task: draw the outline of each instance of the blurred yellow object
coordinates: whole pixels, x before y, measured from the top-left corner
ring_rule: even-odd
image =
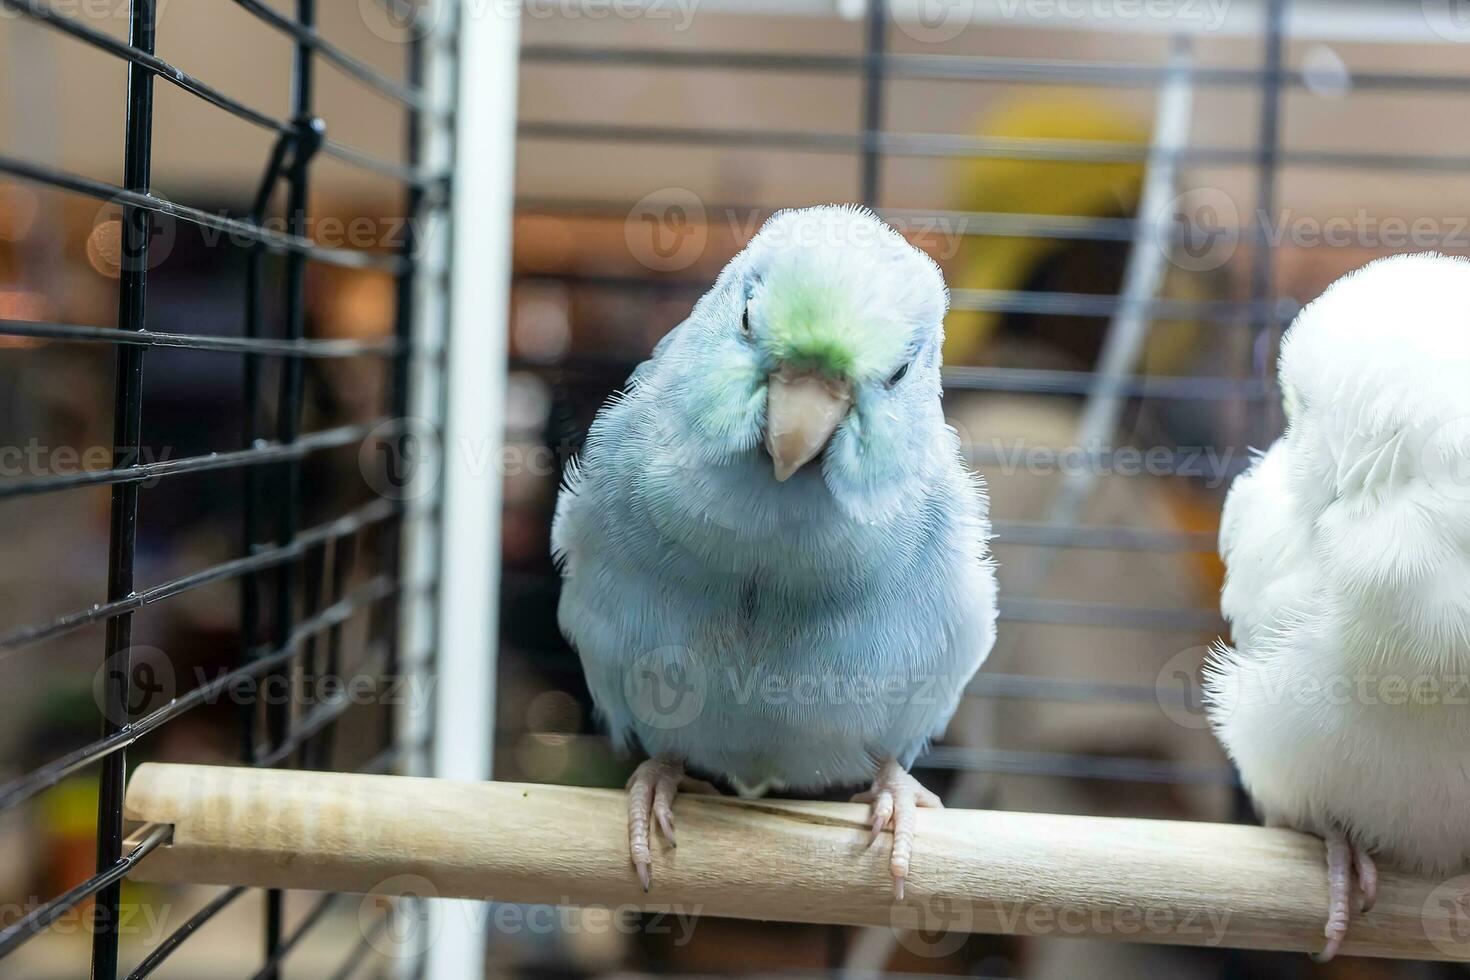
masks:
[[[95,775],[69,776],[37,800],[37,812],[43,833],[39,849],[42,855],[43,886],[49,894],[59,894],[86,880],[95,870],[95,841],[99,786]]]
[[[49,833],[59,836],[81,836],[90,839],[95,833],[98,799],[98,784],[96,778],[91,776],[75,776],[64,780],[39,798],[38,804],[43,824]]]
[[[967,209],[982,212],[1097,217],[1132,217],[1137,209],[1145,167],[1138,162],[1102,163],[1050,160],[978,158],[964,163],[960,176],[962,188],[958,196]],[[1050,97],[1012,102],[985,118],[981,131],[988,137],[1144,143],[1150,138],[1147,126],[1133,115],[1099,100],[1071,97]],[[1065,239],[982,235],[967,238],[951,269],[950,282],[954,288],[1020,290],[1046,260],[1072,243]],[[976,364],[1000,325],[1001,313],[956,310],[947,322],[946,363]]]

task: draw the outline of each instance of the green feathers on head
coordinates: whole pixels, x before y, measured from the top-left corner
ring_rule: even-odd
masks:
[[[756,309],[772,356],[785,365],[858,380],[885,376],[900,357],[906,343],[905,332],[855,305],[851,291],[804,262],[780,265],[767,277],[757,297]]]

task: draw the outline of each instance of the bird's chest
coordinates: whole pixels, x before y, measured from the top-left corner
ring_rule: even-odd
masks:
[[[763,624],[763,598],[769,599],[769,585],[757,570],[728,576],[712,586],[714,601],[704,607],[703,614],[692,618],[690,624],[691,638],[697,648],[708,651],[722,662],[746,664],[757,660],[759,651],[771,642],[770,632]],[[767,609],[764,614],[769,617],[774,611]]]
[[[762,588],[820,592],[843,579],[878,573],[913,537],[903,532],[916,521],[913,511],[897,506],[880,521],[861,519],[848,512],[826,487],[819,467],[812,464],[781,485],[771,481],[768,458],[753,451],[717,467],[700,468],[695,474],[681,468],[669,476],[646,476],[633,507],[653,533],[652,547],[680,555],[681,574],[745,580],[754,576]],[[665,474],[671,463],[657,467],[657,474]]]
[[[1439,870],[1460,866],[1470,855],[1470,779],[1463,761],[1470,748],[1470,684],[1460,672],[1436,670],[1310,670],[1314,659],[1307,657],[1287,668],[1247,679],[1251,694],[1240,706],[1252,737],[1232,740],[1232,748],[1253,791],[1271,813],[1284,815],[1290,824],[1320,832],[1342,825],[1393,862]]]
[[[1356,707],[1350,748],[1324,776],[1322,786],[1329,814],[1338,815],[1362,834],[1370,836],[1393,862],[1439,871],[1462,866],[1470,859],[1470,777],[1463,762],[1470,747],[1470,694],[1457,677],[1423,681],[1419,684],[1418,703],[1395,682],[1383,701]]]
[[[728,493],[719,502],[698,493],[649,500],[650,525],[658,530],[644,559],[655,570],[668,619],[665,642],[679,643],[715,673],[734,671],[744,680],[771,675],[808,679],[834,673],[901,644],[930,643],[939,624],[927,621],[899,632],[894,624],[923,605],[924,584],[912,573],[920,536],[904,532],[914,515],[900,512],[887,522],[863,522],[845,513],[824,487],[819,473],[799,475],[757,501],[746,500],[738,519],[719,505],[737,497],[745,482],[724,483],[713,478],[701,492],[723,487]],[[697,514],[683,509],[695,499],[702,502]]]
[[[701,604],[688,623],[694,645],[721,662],[750,666],[801,657],[802,653],[825,648],[851,634],[851,620],[864,618],[867,603],[862,586],[846,589],[828,587],[805,576],[794,579],[771,569],[757,568],[724,576],[708,587],[714,601]]]

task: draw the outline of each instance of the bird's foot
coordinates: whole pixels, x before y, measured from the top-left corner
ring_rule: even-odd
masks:
[[[719,789],[706,782],[686,777],[682,761],[666,756],[660,756],[640,764],[628,781],[628,828],[630,857],[645,893],[651,886],[651,829],[654,822],[671,847],[677,846],[672,805],[675,795],[680,791],[718,795]]]
[[[1324,932],[1327,941],[1322,950],[1313,958],[1320,963],[1327,962],[1337,954],[1346,936],[1352,913],[1352,901],[1355,878],[1361,897],[1358,912],[1367,912],[1373,907],[1377,895],[1378,875],[1375,862],[1367,850],[1349,840],[1344,834],[1339,831],[1332,833],[1325,838],[1329,902],[1327,923]]]
[[[943,804],[939,797],[924,787],[893,759],[882,764],[870,790],[853,796],[852,802],[872,804],[872,823],[869,847],[876,843],[885,827],[892,826],[893,840],[890,861],[895,900],[902,900],[909,869],[916,824],[917,807],[942,808]]]

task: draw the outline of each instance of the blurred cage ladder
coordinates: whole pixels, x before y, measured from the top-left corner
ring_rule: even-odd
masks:
[[[400,31],[405,60],[401,80],[378,70],[316,32],[316,0],[295,0],[291,17],[257,0],[228,0],[294,44],[290,119],[272,117],[173,66],[155,53],[158,0],[127,0],[129,40],[117,40],[43,0],[0,0],[4,12],[46,27],[127,63],[123,184],[117,186],[9,155],[0,155],[0,175],[121,206],[121,266],[117,327],[0,319],[0,334],[115,347],[114,452],[109,469],[19,478],[0,483],[0,506],[9,498],[106,485],[112,489],[106,601],[37,624],[0,624],[0,656],[93,624],[106,623],[102,737],[0,787],[0,810],[13,809],[88,766],[100,770],[96,874],[0,930],[0,961],[91,898],[93,978],[119,977],[119,903],[122,878],[169,838],[169,827],[148,825],[124,837],[125,752],[132,743],[244,682],[319,676],[455,676],[452,697],[438,697],[428,718],[385,708],[381,744],[361,770],[488,778],[493,628],[495,482],[472,479],[409,419],[422,420],[461,439],[494,439],[500,411],[496,350],[504,328],[496,276],[451,277],[457,250],[475,250],[482,271],[504,261],[508,236],[516,16],[463,18],[459,0],[370,0]],[[151,193],[151,144],[157,79],[275,136],[251,214],[232,218],[171,202]],[[221,582],[240,588],[242,661],[233,670],[138,717],[130,652],[132,615],[147,605]],[[241,446],[191,458],[144,463],[140,450],[144,361],[150,347],[183,348],[245,358]],[[163,218],[222,231],[248,244],[244,337],[148,332],[149,241]],[[241,489],[243,552],[232,560],[141,589],[134,580],[138,495],[144,481],[209,471],[236,471]],[[310,240],[307,206],[313,159],[322,155],[391,179],[402,188],[406,234],[390,254],[325,247]],[[308,262],[391,274],[396,281],[392,337],[380,341],[307,339],[305,289]],[[315,527],[301,527],[302,463],[310,454],[345,447],[382,448],[400,461],[421,461],[397,490]],[[260,728],[254,708],[240,712],[243,763],[252,766],[330,767],[333,728],[353,699],[316,690],[299,713],[285,703],[267,705]],[[315,72],[323,63],[397,105],[405,134],[403,162],[386,160],[335,140],[314,112]],[[306,359],[378,358],[387,376],[386,403],[371,422],[311,433],[300,432]],[[281,892],[265,892],[265,937],[256,977],[270,978],[331,909],[337,895],[319,897],[289,933],[285,927]],[[163,939],[127,976],[147,977],[246,889],[227,888]],[[266,252],[284,259],[284,337],[265,336]],[[349,977],[366,958],[392,910],[343,953],[339,977]],[[439,928],[445,954],[474,958],[476,939],[451,917]],[[368,617],[367,647],[353,659],[343,649],[343,624],[360,613]],[[454,190],[449,174],[465,153],[477,153],[478,186]],[[451,978],[458,970],[429,962],[438,953],[419,950],[409,971]],[[279,389],[272,404],[262,382],[262,359],[279,358]],[[284,199],[285,232],[264,226],[273,200]],[[459,54],[467,48],[486,61],[461,80]],[[466,209],[483,219],[451,236],[451,217]],[[444,525],[484,533],[479,540],[440,535]],[[452,753],[433,734],[450,726],[459,734]],[[476,127],[473,140],[454,140],[455,122]],[[458,87],[472,81],[475,97],[459,102]],[[501,205],[505,221],[484,221]]]
[[[864,11],[864,49],[852,54],[527,43],[520,54],[526,64],[841,77],[862,79],[855,131],[773,130],[523,119],[517,128],[522,140],[782,151],[859,157],[858,186],[832,189],[834,201],[850,194],[892,220],[924,224],[938,218],[967,235],[1126,243],[1131,246],[1120,290],[1115,295],[1003,289],[952,289],[952,310],[1096,318],[1108,321],[1101,352],[1093,371],[958,366],[945,369],[945,389],[1082,395],[1086,401],[1073,443],[1093,465],[1067,475],[1042,521],[996,521],[996,541],[1045,548],[1042,559],[1012,569],[999,601],[1001,621],[1155,630],[1223,632],[1218,611],[1039,598],[1027,594],[1063,549],[1215,550],[1211,534],[1080,524],[1098,470],[1108,469],[1118,418],[1127,399],[1198,399],[1254,406],[1255,431],[1236,433],[1238,445],[1266,445],[1281,426],[1269,359],[1241,366],[1239,376],[1160,376],[1134,373],[1152,320],[1183,319],[1251,332],[1255,340],[1277,336],[1297,311],[1296,301],[1277,295],[1273,265],[1278,170],[1294,165],[1388,173],[1464,173],[1470,161],[1451,155],[1282,148],[1282,93],[1310,86],[1311,78],[1285,63],[1287,0],[1259,0],[1246,9],[1256,23],[1234,25],[1260,40],[1259,65],[1248,67],[1196,67],[1188,33],[1177,34],[1162,64],[896,52],[887,46],[894,18],[913,17],[925,0],[868,0],[832,6],[832,13]],[[1156,92],[1153,134],[1147,143],[892,131],[883,125],[887,85],[894,80],[1135,88]],[[890,208],[882,204],[883,161],[891,157],[1138,163],[1146,175],[1134,218]],[[1253,175],[1256,220],[1239,229],[1239,243],[1250,247],[1249,295],[1241,299],[1178,299],[1159,295],[1171,249],[1189,244],[1190,229],[1172,212],[1181,170],[1191,164],[1244,168]],[[1229,768],[1173,761],[939,746],[918,762],[921,768],[1167,783],[1236,784]],[[1141,702],[1191,694],[1135,685],[980,672],[970,684],[970,696],[1036,700]],[[1190,146],[1192,97],[1204,87],[1257,92],[1254,146]],[[552,280],[571,287],[696,298],[708,284],[665,277],[567,274],[539,270],[521,274],[524,281]],[[1470,75],[1354,71],[1353,91],[1470,93]],[[538,196],[516,201],[523,213],[626,217],[631,202]],[[579,384],[582,373],[616,386],[597,364],[552,365],[519,358],[512,367],[545,375],[551,384]],[[973,465],[1000,463],[992,447],[966,446]],[[739,202],[707,205],[707,214],[753,212]],[[701,9],[737,14],[740,5],[710,0]],[[1315,18],[1354,17],[1318,7]],[[966,30],[985,29],[981,15]],[[959,3],[937,7],[954,15]]]

